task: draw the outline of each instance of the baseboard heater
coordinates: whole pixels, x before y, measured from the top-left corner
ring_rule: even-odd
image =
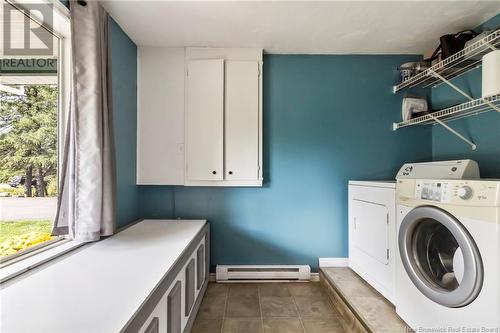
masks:
[[[258,282],[269,281],[273,282],[292,281],[309,281],[311,276],[310,265],[217,265],[216,270],[216,282]]]

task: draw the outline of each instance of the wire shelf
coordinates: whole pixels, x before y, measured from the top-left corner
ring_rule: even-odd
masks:
[[[495,110],[500,110],[500,94],[484,98],[475,99],[468,102],[430,113],[419,117],[393,124],[393,130],[414,125],[425,125],[437,123],[436,119],[442,122],[454,120]]]
[[[426,87],[441,84],[442,80],[434,75],[436,73],[449,80],[480,66],[482,61],[482,57],[489,52],[500,46],[500,29],[498,29],[460,51],[437,63],[428,69],[393,87],[393,91],[396,92],[405,88],[416,87]]]

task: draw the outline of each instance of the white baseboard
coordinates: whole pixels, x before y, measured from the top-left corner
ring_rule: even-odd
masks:
[[[349,267],[349,258],[319,258],[319,267]]]
[[[314,282],[318,282],[320,281],[319,274],[320,273],[310,273],[310,281]],[[209,277],[208,278],[209,282],[216,282],[216,273],[209,273]],[[282,281],[275,281],[278,282],[284,282]],[[293,282],[292,280],[291,282]]]

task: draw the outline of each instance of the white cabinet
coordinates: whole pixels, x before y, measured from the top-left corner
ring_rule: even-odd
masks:
[[[380,181],[349,181],[349,266],[365,280],[390,301],[394,302],[395,282],[395,256],[399,254],[395,253],[396,226],[395,219],[395,183]]]
[[[191,181],[204,180],[223,180],[223,164],[224,148],[223,144],[224,124],[224,62],[221,58],[213,60],[196,60],[188,62],[187,81],[186,124],[186,179]]]
[[[138,331],[140,333],[179,333],[190,330],[192,326],[198,310],[194,303],[198,302],[198,307],[201,302],[200,297],[203,297],[203,287],[207,282],[207,277],[205,273],[207,267],[207,263],[205,250],[207,234],[205,235],[192,250],[189,257],[183,259],[185,262],[182,268],[176,275],[142,326]]]
[[[160,282],[158,287],[150,297],[154,299],[157,292],[159,300],[154,306],[152,311],[147,313],[147,318],[141,325],[141,329],[135,330],[133,323],[122,332],[126,333],[130,332],[147,333],[175,333],[188,332],[192,327],[205,290],[208,280],[205,272],[208,266],[207,255],[205,249],[208,244],[208,233],[202,231],[203,235],[197,244],[189,245],[187,256],[182,256],[178,259],[183,265],[176,271],[175,269],[168,274],[175,274],[168,285],[162,286],[164,282]],[[144,315],[139,312],[138,318]],[[168,277],[163,280],[169,280]]]
[[[138,58],[138,136],[137,159],[137,183],[151,185],[222,186],[262,186],[262,49],[200,48],[171,48],[139,47]]]
[[[225,116],[224,120],[225,136],[224,144],[225,158],[225,179],[232,180],[259,180],[259,135],[260,131],[259,126],[259,63],[256,61],[226,61],[225,66]]]

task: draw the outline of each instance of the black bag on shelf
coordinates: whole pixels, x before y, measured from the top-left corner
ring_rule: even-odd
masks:
[[[477,36],[476,32],[472,30],[464,30],[453,34],[447,34],[440,37],[440,44],[431,57],[432,60],[436,58],[440,53],[441,61],[456,53],[464,49],[466,42],[472,39]]]

